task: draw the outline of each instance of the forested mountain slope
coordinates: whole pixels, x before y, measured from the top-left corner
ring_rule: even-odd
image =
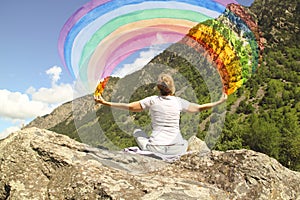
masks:
[[[275,158],[286,167],[300,171],[300,71],[299,28],[300,2],[293,0],[282,1],[276,0],[256,0],[254,4],[247,10],[257,22],[264,45],[264,49],[257,72],[239,89],[229,97],[226,109],[226,116],[222,125],[217,128],[221,135],[217,137],[218,141],[209,147],[217,150],[240,149],[245,148],[264,153]],[[112,149],[123,148],[129,146],[136,145],[130,133],[137,127],[143,127],[146,131],[150,131],[150,120],[146,112],[136,113],[119,112],[106,107],[95,107],[92,96],[90,95],[65,104],[49,115],[37,118],[27,126],[36,126],[42,128],[46,128],[59,133],[65,134],[80,141],[96,146]],[[173,75],[178,88],[177,95],[199,103],[208,102],[218,98],[219,91],[211,91],[207,86],[198,72],[193,69],[187,61],[178,55],[177,46],[173,45],[167,50],[152,60],[145,68],[122,79],[116,78],[111,78],[104,94],[105,99],[117,101],[133,101],[156,93],[154,76],[159,73],[160,68],[153,67],[160,65],[169,66],[164,70]],[[225,110],[222,106],[218,108],[195,115],[182,115],[181,129],[185,138],[195,135],[202,139],[207,141],[207,135],[211,126],[219,121],[219,114]],[[136,88],[129,92],[128,88]],[[208,70],[206,74],[212,73]],[[113,93],[118,90],[118,94]]]

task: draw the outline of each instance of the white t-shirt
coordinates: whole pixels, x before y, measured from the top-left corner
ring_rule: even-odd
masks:
[[[183,144],[184,139],[183,139],[181,134],[179,125],[180,119],[180,112],[187,110],[190,102],[179,97],[171,96],[151,96],[139,101],[143,109],[149,109],[151,117],[152,125],[152,133],[150,139],[151,144],[156,145],[166,145],[179,144]]]

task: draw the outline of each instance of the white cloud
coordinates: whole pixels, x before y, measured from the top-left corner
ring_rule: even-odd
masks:
[[[42,88],[36,89],[33,87],[29,87],[25,93],[18,92],[14,92],[4,89],[0,90],[0,119],[4,119],[12,123],[16,124],[15,121],[19,121],[19,125],[10,127],[5,130],[0,134],[0,138],[6,136],[11,132],[20,129],[21,124],[38,116],[42,116],[51,112],[59,105],[73,99],[73,88],[71,84],[57,84],[62,70],[60,67],[55,66],[46,71],[46,72],[51,80],[52,84],[50,88]]]
[[[0,140],[5,138],[11,134],[12,133],[16,131],[20,130],[21,127],[19,126],[14,126],[6,128],[3,132],[0,132]]]
[[[33,101],[36,101],[51,104],[59,104],[72,100],[73,96],[73,89],[71,85],[69,84],[62,84],[58,85],[54,84],[51,88],[41,88],[37,90],[35,88],[31,87],[26,91],[26,93],[31,95]]]
[[[0,90],[0,116],[4,118],[15,119],[26,119],[31,118],[37,116],[46,114],[50,112],[52,108],[47,104],[39,101],[31,100],[27,94],[23,94],[19,92],[13,92],[6,90]]]
[[[113,76],[123,77],[134,72],[139,70],[143,68],[146,64],[150,62],[153,57],[157,55],[161,51],[156,51],[152,49],[145,51],[140,52],[140,54],[138,58],[136,58],[134,62],[129,64],[124,64],[122,68],[117,71],[113,73]]]
[[[61,68],[57,66],[53,66],[53,67],[47,70],[46,73],[52,81],[52,87],[50,88],[42,88],[36,89],[33,87],[28,88],[26,92],[26,93],[31,95],[33,101],[44,102],[42,103],[53,104],[60,104],[64,103],[73,99],[73,89],[71,84],[57,84],[57,82],[60,78],[60,73],[61,75],[62,70]]]
[[[139,55],[140,56],[136,58],[133,63],[128,64],[124,64],[123,67],[116,71],[111,74],[114,76],[123,77],[134,72],[139,70],[143,68],[146,64],[150,62],[153,58],[164,50],[165,50],[166,46],[168,46],[165,42],[165,40],[162,35],[158,34],[156,36],[156,40],[152,41],[152,46],[148,49],[150,50],[141,51]]]
[[[60,78],[60,73],[61,75],[62,70],[61,68],[57,66],[53,66],[53,67],[47,70],[46,73],[47,74],[49,75],[52,81],[52,85],[55,85]]]

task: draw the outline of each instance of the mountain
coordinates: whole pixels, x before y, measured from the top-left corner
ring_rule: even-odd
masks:
[[[204,154],[198,151],[192,151],[171,163],[150,157],[127,153],[120,150],[126,147],[136,145],[131,134],[134,128],[141,127],[146,131],[150,130],[150,120],[147,112],[133,113],[111,109],[103,106],[95,105],[92,95],[84,96],[62,105],[48,115],[38,117],[21,130],[0,141],[0,199],[232,199],[236,200],[245,199],[300,199],[300,151],[300,87],[299,14],[300,8],[299,1],[257,0],[249,9],[231,5],[231,11],[239,13],[239,17],[245,20],[250,27],[258,44],[259,54],[254,55],[261,61],[257,70],[242,87],[230,95],[226,105],[195,115],[186,114],[181,117],[181,130],[185,138],[194,138],[196,147],[204,143],[195,137],[201,138],[213,150]],[[177,95],[194,102],[203,103],[217,99],[220,94],[218,78],[216,79],[214,69],[206,62],[205,58],[187,48],[182,42],[189,42],[187,37],[180,43],[175,44],[156,57],[141,70],[120,79],[111,76],[103,95],[105,99],[120,102],[134,101],[156,93],[155,84],[157,75],[163,71],[172,74],[176,83]],[[201,67],[201,73],[193,67],[195,65]],[[215,25],[210,20],[206,25]],[[245,35],[237,33],[242,39]],[[198,31],[197,26],[191,31]]]
[[[203,140],[214,150],[250,149],[255,151],[264,153],[276,159],[285,166],[291,169],[300,171],[300,87],[300,75],[299,18],[300,7],[298,1],[290,0],[285,1],[273,0],[257,0],[249,9],[233,5],[229,8],[234,12],[239,13],[240,18],[246,21],[254,34],[254,38],[258,42],[260,65],[257,70],[242,87],[229,96],[226,108],[221,107],[195,115],[186,114],[182,115],[181,128],[183,136],[187,139],[194,135]],[[112,77],[108,83],[103,98],[118,102],[125,102],[134,101],[156,93],[155,84],[157,75],[164,71],[173,75],[178,89],[176,94],[193,102],[203,103],[212,101],[219,97],[220,92],[217,88],[221,84],[216,77],[214,70],[205,61],[205,57],[201,57],[188,49],[181,43],[173,45],[155,58],[141,70],[136,72],[121,79]],[[130,135],[135,128],[140,127],[150,132],[150,120],[147,113],[130,113],[123,111],[119,111],[105,107],[94,105],[92,95],[87,95],[59,107],[51,114],[39,117],[25,127],[32,127],[45,128],[68,136],[79,141],[95,147],[113,150],[118,150],[130,146],[136,146],[135,141]],[[202,67],[200,72],[194,69],[194,65]],[[216,135],[211,136],[211,130],[216,131]],[[240,37],[244,37],[242,33],[237,33]],[[185,38],[185,42],[192,41]],[[223,111],[227,111],[224,118]]]
[[[211,153],[199,156],[199,152],[190,153],[182,157],[178,161],[171,163],[149,157],[116,151],[101,150],[73,140],[66,136],[43,129],[33,128],[28,128],[14,133],[4,140],[0,140],[0,199],[122,199],[126,200],[137,199],[153,200],[160,199],[203,199],[208,200],[216,199],[221,200],[229,199],[236,200],[269,199],[293,199],[298,200],[300,195],[300,173],[292,171],[284,167],[274,159],[263,154],[248,150],[212,151]]]

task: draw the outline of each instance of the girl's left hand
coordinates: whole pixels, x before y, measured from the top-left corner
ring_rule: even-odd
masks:
[[[228,96],[226,93],[223,93],[222,95],[222,99],[227,100]]]
[[[97,95],[99,96],[94,96],[94,100],[98,103],[103,104],[105,103],[105,101],[101,95]]]

